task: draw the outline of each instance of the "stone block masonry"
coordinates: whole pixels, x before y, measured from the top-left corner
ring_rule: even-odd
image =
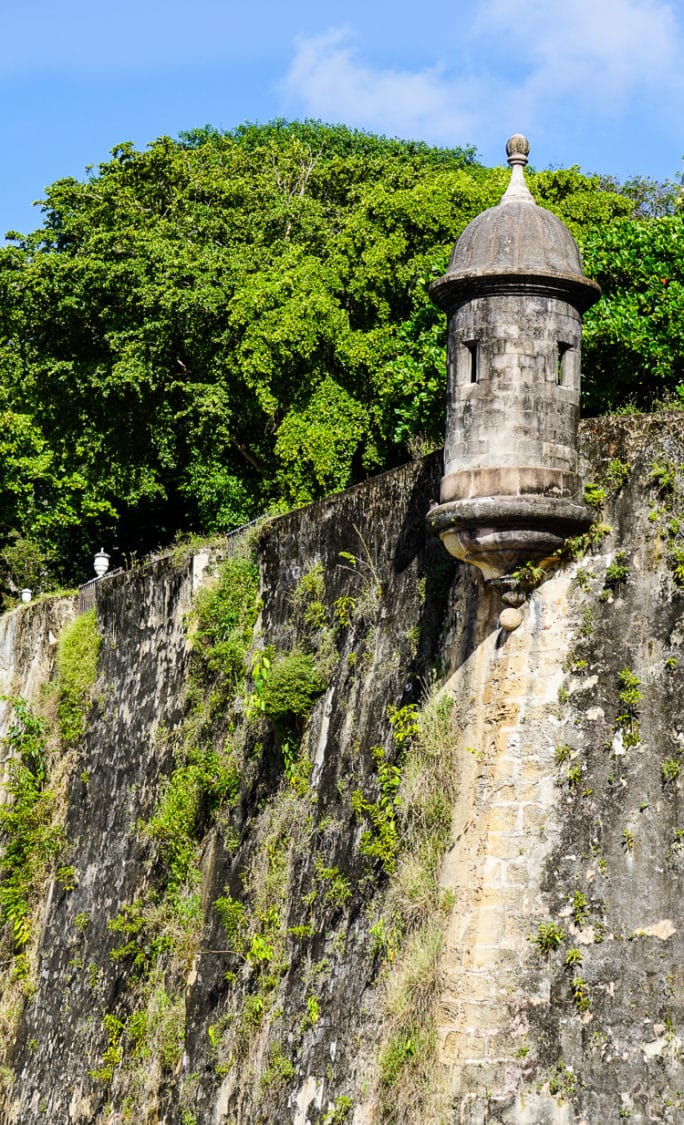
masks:
[[[525,967],[538,958],[530,938],[550,908],[539,878],[559,838],[555,748],[559,741],[558,690],[564,677],[562,664],[568,652],[570,569],[548,581],[537,592],[522,627],[502,641],[498,631],[487,631],[471,657],[453,674],[443,689],[455,698],[475,698],[470,720],[458,734],[466,764],[460,801],[454,812],[454,844],[445,863],[442,882],[454,895],[454,909],[449,922],[445,951],[446,986],[440,1001],[440,1063],[447,1080],[449,1096],[466,1115],[487,1089],[501,1094],[501,1075],[507,1068],[520,1069],[515,1052],[525,1043],[530,1026],[523,1014],[530,1005],[549,1002],[549,986],[544,981],[530,994]],[[550,1094],[547,1100],[552,1113],[557,1106]]]
[[[680,674],[684,652],[684,593],[672,571],[672,527],[684,508],[684,429],[678,418],[588,422],[584,431],[586,479],[600,480],[612,459],[630,467],[629,482],[611,490],[601,518],[611,529],[597,549],[557,571],[531,597],[520,629],[504,638],[492,631],[487,606],[481,606],[473,650],[443,687],[460,705],[459,743],[463,758],[463,784],[453,820],[453,843],[443,868],[443,883],[454,895],[444,955],[444,985],[438,1015],[442,1093],[431,1120],[469,1125],[546,1125],[665,1121],[673,1124],[684,1119],[681,1059],[684,1001],[679,966],[684,946],[684,921],[676,899],[681,878],[680,762],[684,716]],[[664,458],[676,468],[673,494],[663,498],[654,482],[652,468]],[[618,551],[628,562],[625,584],[614,592],[605,576]],[[639,684],[632,717],[625,719],[625,669]],[[545,946],[539,927],[556,928]]]
[[[198,819],[200,942],[195,955],[156,983],[169,1007],[144,1008],[130,961],[109,954],[128,939],[108,923],[158,885],[160,855],[139,825],[153,814],[176,766],[168,738],[182,729],[191,639],[186,632],[194,593],[212,559],[162,560],[104,583],[97,605],[103,638],[96,694],[63,796],[67,887],[50,878],[39,904],[25,992],[5,972],[2,983],[1,1125],[105,1125],[126,1120],[205,1125],[322,1125],[325,1121],[380,1125],[386,988],[399,960],[383,959],[380,920],[392,876],[359,849],[363,823],[350,808],[355,789],[374,802],[381,793],[372,747],[380,746],[402,768],[386,710],[411,703],[431,678],[452,697],[460,777],[441,881],[452,893],[434,1008],[438,1051],[428,1075],[432,1104],[400,1125],[562,1125],[681,1124],[684,928],[680,903],[684,865],[684,595],[674,572],[675,528],[684,495],[684,420],[672,415],[594,420],[581,425],[581,473],[609,493],[600,519],[612,529],[594,549],[555,572],[533,594],[514,633],[497,629],[498,606],[475,569],[455,562],[424,529],[424,516],[441,476],[440,457],[400,468],[348,492],[273,521],[259,544],[262,607],[257,642],[286,653],[301,643],[301,582],[321,573],[324,589],[316,595],[331,622],[339,597],[354,597],[356,616],[328,650],[330,677],[302,738],[313,768],[301,795],[287,778],[277,736],[265,726],[245,749],[238,802],[217,821]],[[41,701],[40,680],[50,675],[53,637],[73,613],[73,603],[37,603],[3,618],[1,665],[9,691]],[[228,891],[252,912],[251,893],[275,878],[254,856],[277,860],[281,931],[277,964],[232,957],[213,902]],[[655,464],[673,466],[674,487],[663,493],[651,470]],[[616,586],[606,575],[620,551],[627,573]],[[630,469],[622,487],[609,483],[611,460]],[[537,938],[542,923],[560,936],[545,952]],[[626,705],[624,671],[640,681]],[[344,570],[341,550],[358,558],[356,569]],[[150,1022],[140,1055],[141,1011]]]

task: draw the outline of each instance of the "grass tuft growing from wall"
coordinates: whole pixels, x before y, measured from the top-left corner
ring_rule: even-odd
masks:
[[[87,711],[91,701],[90,693],[97,676],[98,659],[102,640],[97,623],[96,610],[92,609],[74,619],[63,631],[58,639],[57,654],[58,688],[58,719],[62,744],[67,747],[76,744],[84,734]]]
[[[6,954],[19,955],[31,937],[33,916],[39,891],[62,843],[62,830],[54,822],[55,794],[46,787],[47,767],[47,751],[45,725],[35,717],[24,700],[17,698],[12,701],[13,716],[3,749],[11,755],[8,762],[5,787],[8,799],[0,808],[0,924],[10,931],[4,935],[1,949]]]
[[[383,1015],[385,1032],[378,1059],[380,1108],[383,1122],[422,1123],[435,1093],[436,1008],[442,985],[441,962],[447,914],[452,901],[440,885],[440,868],[449,843],[452,810],[458,791],[458,780],[452,699],[434,694],[414,715],[407,747],[402,736],[405,724],[393,724],[404,750],[396,807],[398,848],[395,870],[391,875],[383,919],[372,928],[388,959]]]

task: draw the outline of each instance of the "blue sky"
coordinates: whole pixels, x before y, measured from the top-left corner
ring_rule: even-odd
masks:
[[[92,0],[25,0],[5,5],[0,73],[0,137],[5,158],[0,190],[0,231],[35,229],[42,218],[32,203],[49,183],[62,176],[84,177],[86,165],[106,160],[112,146],[130,139],[140,148],[159,136],[210,123],[221,128],[277,116],[320,118],[390,135],[449,145],[475,144],[485,163],[503,163],[505,138],[515,131],[527,132],[532,144],[531,162],[537,167],[579,165],[586,171],[669,178],[681,175],[684,150],[684,7],[679,0],[433,0],[429,3],[289,0],[288,4],[239,0],[123,0],[101,5]]]

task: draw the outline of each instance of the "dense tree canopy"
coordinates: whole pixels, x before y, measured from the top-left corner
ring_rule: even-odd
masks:
[[[154,142],[143,153],[123,144],[84,181],[59,180],[46,191],[41,229],[0,250],[0,548],[8,559],[22,556],[16,545],[39,545],[52,578],[80,578],[84,556],[102,541],[143,550],[181,528],[211,530],[235,526],[262,512],[306,502],[441,442],[444,422],[444,317],[427,300],[427,284],[445,269],[454,238],[477,213],[499,200],[509,173],[479,166],[471,149],[437,149],[313,123],[275,123],[220,133],[210,128]],[[585,409],[595,412],[630,401],[642,407],[683,385],[684,256],[681,215],[672,213],[672,198],[639,180],[623,189],[572,169],[529,176],[537,200],[563,217],[581,243],[587,271],[604,289],[605,299],[586,316]]]

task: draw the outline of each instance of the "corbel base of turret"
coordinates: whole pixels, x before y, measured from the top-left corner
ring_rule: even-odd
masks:
[[[487,588],[498,592],[505,608],[500,617],[500,626],[505,629],[515,629],[522,619],[519,610],[540,580],[540,574],[557,564],[567,539],[587,532],[596,515],[589,508],[568,498],[535,495],[488,497],[453,501],[432,507],[427,518],[428,528],[442,540],[451,555],[476,567],[483,573]]]

